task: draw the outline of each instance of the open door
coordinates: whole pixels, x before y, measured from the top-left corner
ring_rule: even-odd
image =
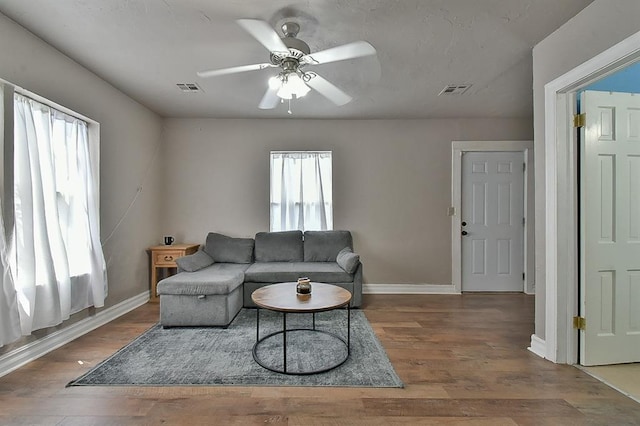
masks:
[[[586,91],[581,94],[581,105],[585,115],[585,124],[581,130],[581,187],[580,191],[581,243],[581,314],[586,320],[585,328],[580,331],[580,363],[585,366],[636,362],[640,361],[640,94]]]

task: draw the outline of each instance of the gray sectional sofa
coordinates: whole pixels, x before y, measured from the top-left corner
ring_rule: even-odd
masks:
[[[197,253],[178,259],[178,273],[159,282],[157,288],[160,299],[160,322],[164,327],[183,326],[227,326],[243,307],[255,307],[251,298],[252,292],[261,287],[275,283],[296,281],[301,277],[308,277],[311,281],[335,284],[352,292],[351,307],[360,307],[362,300],[362,264],[358,255],[354,253],[351,233],[346,231],[287,231],[283,232],[259,232],[252,238],[234,238],[216,233],[209,233],[203,246]]]

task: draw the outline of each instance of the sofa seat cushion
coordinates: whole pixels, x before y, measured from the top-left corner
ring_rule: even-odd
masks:
[[[158,283],[157,290],[159,295],[192,295],[196,296],[203,295],[224,295],[229,294],[242,285],[244,281],[244,272],[249,265],[243,264],[235,264],[215,263],[212,265],[194,272],[183,272],[164,279]]]
[[[259,282],[272,283],[296,281],[301,277],[307,277],[313,282],[336,283],[349,282],[353,281],[353,274],[346,273],[336,262],[256,262],[249,267],[245,273],[245,281],[250,282]]]

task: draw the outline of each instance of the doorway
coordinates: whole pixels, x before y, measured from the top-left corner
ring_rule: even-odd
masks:
[[[528,219],[533,217],[533,194],[530,190],[533,179],[532,141],[453,141],[452,146],[452,205],[448,211],[451,218],[452,262],[452,281],[456,292],[467,291],[523,291],[530,294],[535,291],[533,279],[533,225]],[[468,154],[481,157],[492,154],[505,153],[505,158],[510,156],[519,158],[517,167],[513,162],[508,167],[511,172],[518,172],[523,179],[520,184],[522,212],[516,214],[520,217],[515,224],[521,231],[521,242],[514,242],[520,245],[521,255],[518,255],[522,260],[518,266],[519,272],[515,275],[514,263],[509,261],[509,267],[504,264],[498,268],[498,258],[506,259],[511,252],[507,248],[506,240],[499,243],[495,237],[493,247],[503,246],[503,256],[487,252],[488,247],[479,234],[470,235],[479,231],[464,215],[463,182],[464,167],[462,158]],[[517,290],[502,284],[492,288],[491,279],[485,280],[487,276],[483,272],[475,275],[480,279],[479,286],[464,286],[463,275],[467,270],[465,266],[474,263],[466,258],[468,253],[474,253],[469,250],[475,237],[477,248],[476,259],[478,266],[475,271],[493,268],[493,275],[503,275],[513,280],[517,275],[518,285]],[[501,167],[503,171],[507,171],[507,163],[513,160],[494,162],[494,168]],[[480,167],[489,163],[483,160],[476,163]],[[480,195],[485,194],[489,196],[488,192],[476,191]],[[481,188],[488,188],[483,182]],[[498,274],[498,272],[510,272],[507,274]],[[477,173],[482,177],[487,173]],[[515,222],[515,218],[510,218],[510,222]],[[471,239],[463,240],[468,235]],[[487,262],[490,257],[494,262]],[[483,204],[484,212],[488,211]],[[471,203],[467,200],[466,205]],[[480,230],[485,228],[481,225]]]
[[[545,203],[545,266],[546,270],[545,301],[545,339],[535,352],[554,362],[574,364],[578,361],[579,334],[573,329],[572,317],[578,314],[579,255],[578,242],[579,235],[574,226],[578,217],[576,170],[576,133],[573,129],[573,115],[576,111],[576,93],[601,77],[608,75],[640,59],[640,32],[628,38],[560,77],[545,86]]]

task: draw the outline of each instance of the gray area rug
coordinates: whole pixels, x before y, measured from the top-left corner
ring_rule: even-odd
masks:
[[[219,385],[274,386],[393,387],[404,387],[361,309],[351,311],[351,354],[344,364],[328,372],[310,375],[286,375],[269,371],[256,363],[251,352],[256,339],[256,309],[243,309],[227,329],[198,327],[164,329],[159,325],[154,326],[132,342],[82,376],[68,384],[68,386],[120,385],[150,386]],[[297,332],[287,334],[287,371],[299,369],[318,369],[345,357],[345,345],[323,333]],[[346,340],[347,315],[345,309],[316,314],[316,328],[339,335]],[[259,360],[282,369],[282,334],[260,343],[258,354]],[[282,314],[260,310],[260,338],[282,329]],[[287,314],[287,329],[312,327],[312,314]]]

